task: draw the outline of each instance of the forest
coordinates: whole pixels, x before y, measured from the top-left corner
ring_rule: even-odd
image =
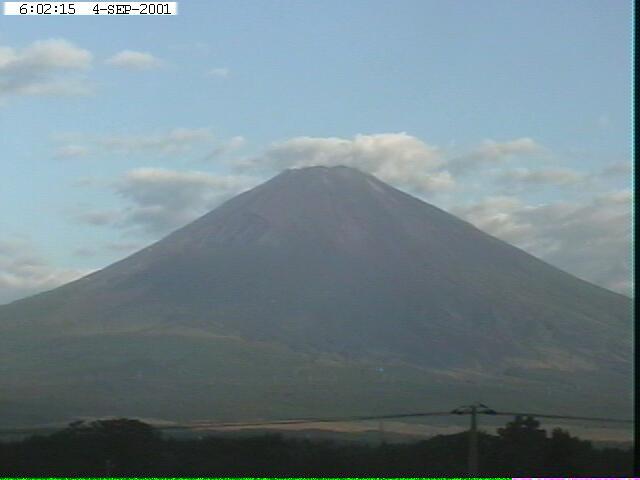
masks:
[[[426,440],[412,443],[384,443],[376,444],[288,438],[280,434],[264,434],[240,438],[208,436],[190,439],[179,439],[162,433],[152,426],[137,420],[123,418],[88,422],[79,421],[56,433],[32,436],[18,441],[0,442],[0,476],[47,476],[51,477],[108,476],[327,476],[465,476],[467,472],[468,432],[435,436]],[[478,432],[479,476],[504,477],[631,477],[633,472],[633,451],[614,448],[595,448],[590,441],[580,439],[561,429],[546,432],[535,419],[517,417],[494,434]]]

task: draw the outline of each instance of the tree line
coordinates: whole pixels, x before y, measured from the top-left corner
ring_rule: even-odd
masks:
[[[0,476],[14,477],[135,476],[250,476],[254,477],[277,476],[366,476],[371,477],[400,476],[466,476],[468,433],[436,436],[426,440],[408,444],[386,444],[346,443],[323,440],[295,439],[276,434],[264,434],[242,438],[208,436],[197,439],[178,439],[163,435],[153,427],[137,420],[122,419],[72,423],[64,430],[48,435],[33,436],[19,441],[0,443]],[[505,477],[631,477],[633,472],[633,451],[613,448],[595,449],[591,442],[577,438],[560,429],[555,429],[548,435],[535,419],[517,417],[494,435],[479,431],[480,476]]]

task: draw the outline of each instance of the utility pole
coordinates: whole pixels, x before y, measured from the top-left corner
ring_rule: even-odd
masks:
[[[485,405],[480,403],[476,403],[471,405],[460,407],[454,410],[450,413],[461,415],[466,414],[471,416],[470,421],[470,426],[468,438],[468,473],[470,477],[478,477],[478,441],[477,420],[477,416],[479,413],[486,414],[496,414],[496,412]]]
[[[478,473],[478,447],[477,424],[477,405],[471,405],[471,422],[469,434],[468,468],[468,472],[471,477],[477,477]]]

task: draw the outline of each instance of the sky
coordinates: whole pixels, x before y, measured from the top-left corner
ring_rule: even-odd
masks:
[[[216,207],[220,203],[286,169],[312,165],[349,165],[373,174],[578,277],[626,295],[631,295],[631,2],[615,0],[536,1],[322,0],[181,0],[177,16],[53,16],[0,16],[0,304],[63,284],[127,256]]]

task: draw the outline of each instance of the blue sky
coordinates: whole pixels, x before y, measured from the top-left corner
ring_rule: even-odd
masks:
[[[180,0],[179,15],[163,17],[0,17],[0,138],[2,143],[0,197],[0,303],[46,289],[122,258],[284,168],[316,164],[348,164],[370,172],[582,278],[627,294],[630,290],[630,226],[631,5],[622,1],[379,1],[208,1]]]

